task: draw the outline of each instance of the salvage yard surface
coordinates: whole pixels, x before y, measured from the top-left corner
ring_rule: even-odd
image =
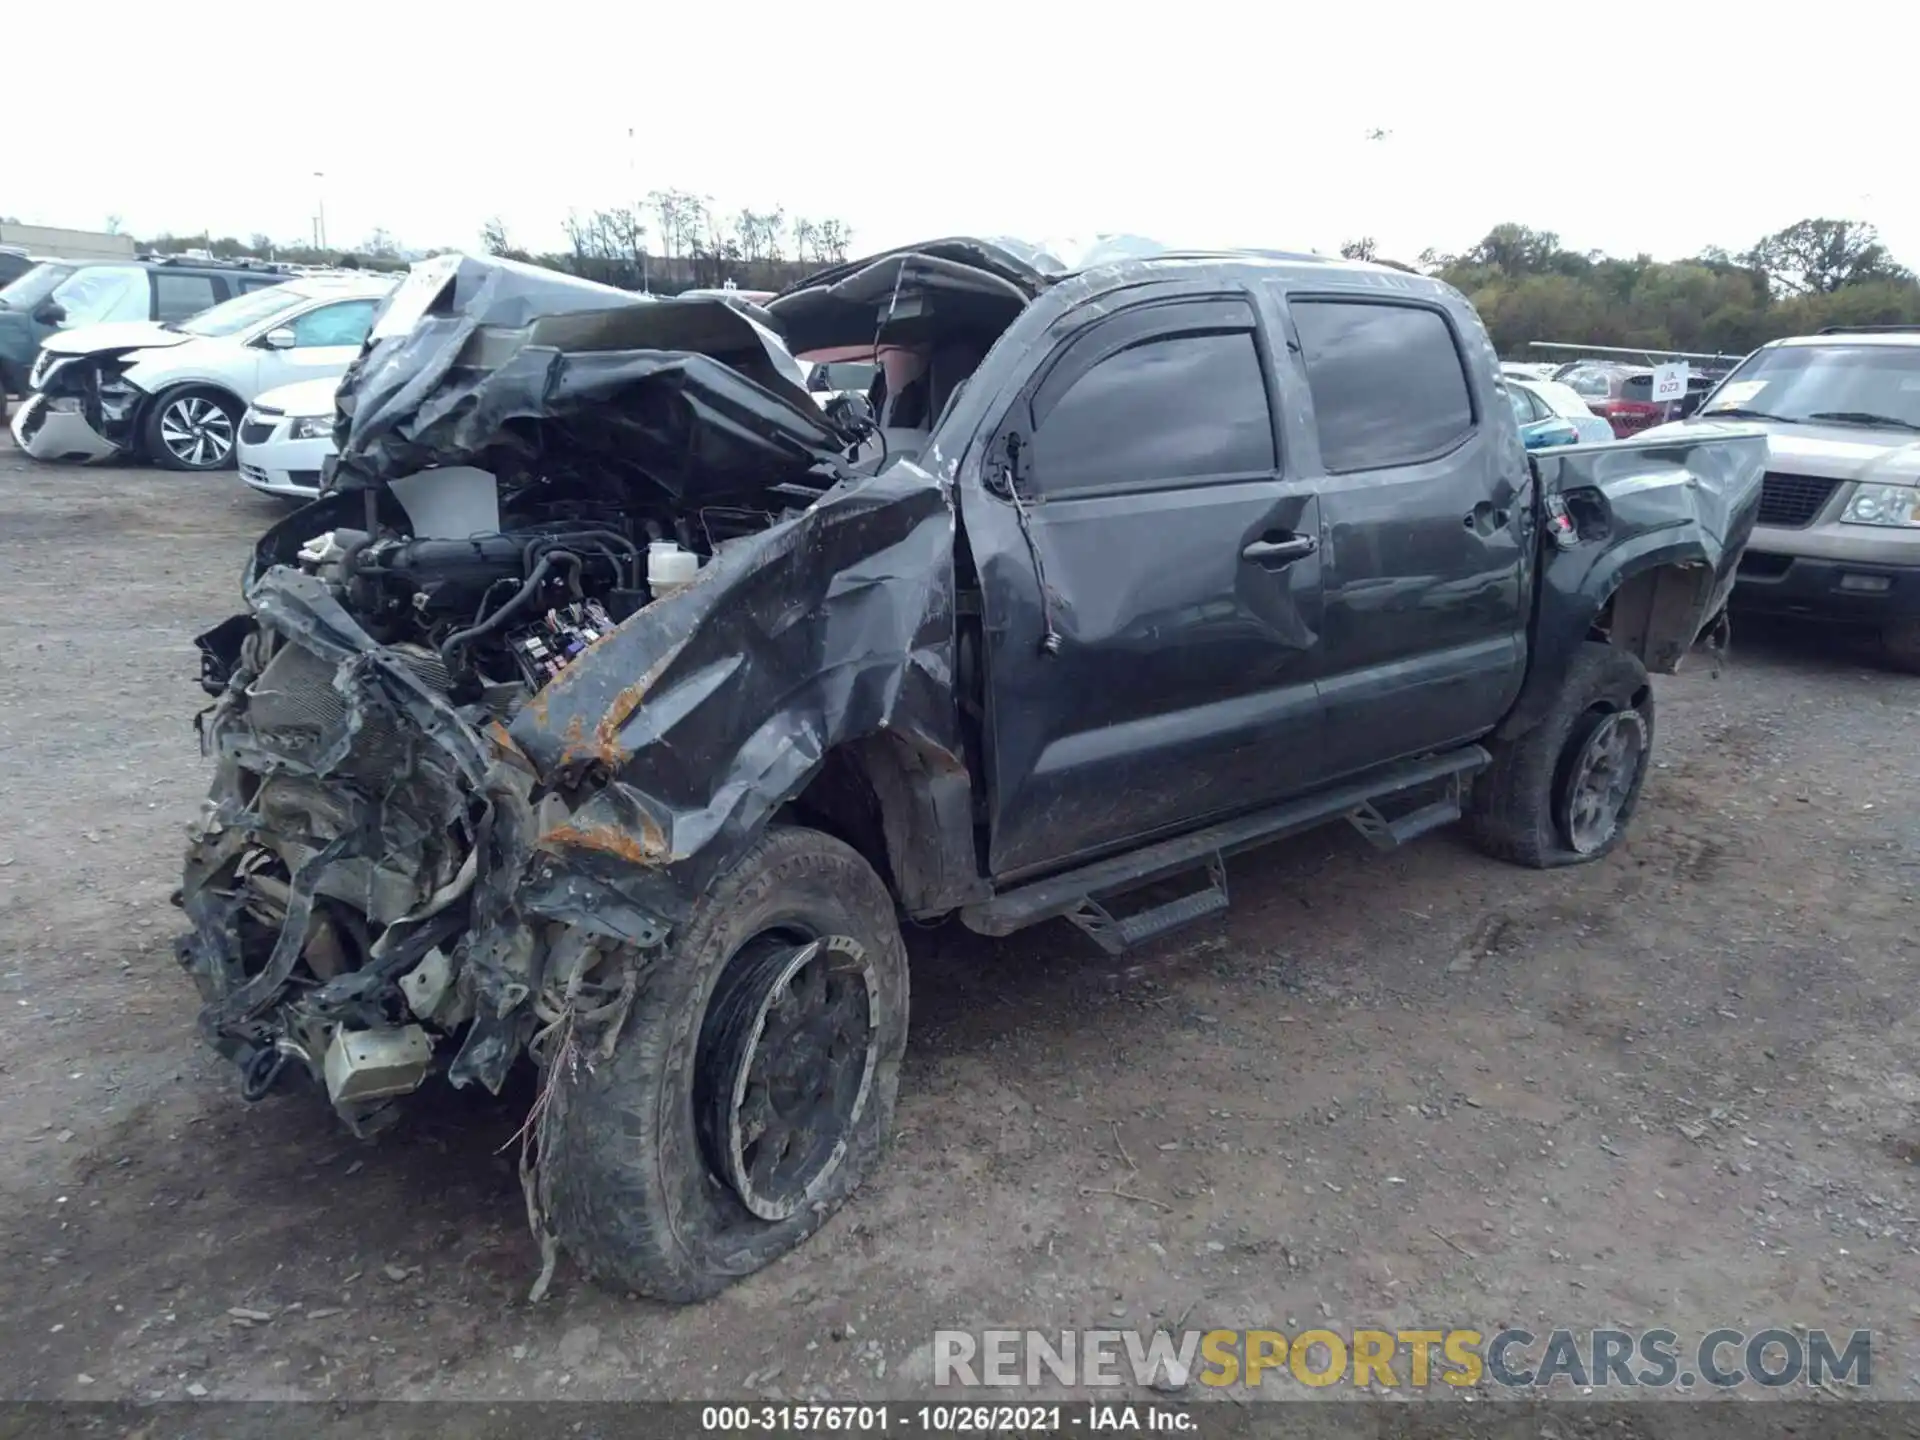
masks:
[[[705,1305],[678,1310],[596,1291],[564,1262],[545,1302],[524,1302],[537,1270],[510,1143],[531,1096],[432,1095],[377,1142],[355,1142],[315,1094],[242,1104],[236,1073],[195,1038],[196,995],[171,956],[181,847],[210,772],[196,751],[193,635],[235,611],[246,549],[282,508],[224,475],[37,467],[0,440],[0,753],[8,800],[0,826],[0,1331],[7,1397],[874,1397],[922,1392],[935,1328],[1494,1327],[1873,1328],[1875,1394],[1920,1396],[1920,1004],[1913,981],[1920,854],[1920,680],[1884,673],[1832,638],[1738,630],[1729,669],[1658,679],[1657,765],[1628,843],[1600,865],[1545,874],[1504,867],[1445,832],[1383,857],[1340,828],[1236,861],[1229,919],[1115,963],[1062,923],[996,943],[953,927],[909,931],[915,1006],[894,1148],[872,1182],[807,1246]]]

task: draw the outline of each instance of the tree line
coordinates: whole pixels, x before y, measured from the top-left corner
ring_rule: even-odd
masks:
[[[730,282],[743,289],[778,289],[819,267],[846,260],[853,232],[843,220],[789,216],[783,207],[761,210],[744,207],[730,214],[717,210],[711,198],[683,190],[654,190],[636,204],[570,212],[563,226],[569,249],[536,255],[515,246],[500,219],[488,220],[481,233],[487,253],[549,266],[617,287],[669,293],[688,288],[713,288]]]
[[[1761,238],[1739,254],[1712,247],[1689,259],[1663,263],[1644,253],[1630,259],[1567,249],[1555,233],[1512,223],[1497,225],[1475,245],[1457,254],[1423,251],[1415,265],[1400,265],[1445,279],[1470,297],[1503,357],[1524,358],[1533,340],[1740,355],[1773,338],[1815,332],[1827,326],[1920,324],[1920,280],[1893,260],[1870,224],[1816,217],[1798,222]],[[1340,247],[1349,258],[1382,259],[1373,240],[1364,238]]]
[[[1567,248],[1556,233],[1512,222],[1498,225],[1459,254],[1425,250],[1412,263],[1385,261],[1445,279],[1472,299],[1502,356],[1524,357],[1530,340],[1741,355],[1770,339],[1837,326],[1920,324],[1920,280],[1891,256],[1871,225],[1856,221],[1812,217],[1762,237],[1740,252],[1714,247],[1680,261],[1657,261],[1645,253],[1629,258]],[[845,221],[790,215],[781,207],[722,212],[710,198],[681,190],[655,190],[634,204],[570,212],[563,225],[565,248],[538,252],[516,245],[501,220],[488,220],[479,236],[482,250],[618,286],[667,294],[694,287],[781,288],[817,268],[847,259],[853,234]],[[429,251],[406,251],[385,230],[377,230],[351,249],[278,244],[262,233],[247,237],[161,234],[142,247],[165,252],[201,248],[219,256],[253,255],[303,263],[398,269]],[[1340,247],[1350,257],[1384,260],[1373,240],[1361,237]]]
[[[567,243],[563,250],[535,251],[516,245],[500,218],[487,220],[479,237],[485,253],[539,265],[621,288],[667,294],[690,288],[717,288],[731,283],[742,289],[778,289],[818,268],[847,259],[853,232],[844,220],[790,215],[781,207],[722,212],[709,197],[678,190],[656,190],[631,205],[570,212],[562,226]],[[407,251],[385,229],[377,229],[355,247],[320,247],[305,242],[281,243],[260,232],[247,237],[165,233],[137,242],[141,249],[163,254],[202,250],[221,258],[248,256],[302,264],[400,270],[411,261],[452,247]]]

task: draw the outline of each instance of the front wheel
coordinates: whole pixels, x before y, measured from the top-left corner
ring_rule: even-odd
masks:
[[[875,1167],[890,1132],[908,1020],[908,968],[892,899],[873,869],[851,848],[815,830],[783,827],[769,832],[709,891],[663,955],[649,964],[610,1060],[564,1064],[555,1077],[540,1162],[555,1237],[591,1277],[614,1288],[681,1303],[707,1298],[798,1246],[835,1212]]]
[[[1881,648],[1884,662],[1889,668],[1910,674],[1920,674],[1920,618],[1891,621],[1883,627],[1881,634]]]
[[[150,407],[142,432],[146,454],[157,464],[168,470],[195,472],[219,470],[233,465],[235,440],[240,418],[240,408],[233,398],[213,389],[187,388],[162,394]]]
[[[1538,869],[1589,862],[1607,854],[1622,840],[1643,788],[1654,736],[1654,706],[1648,674],[1639,658],[1604,643],[1584,641],[1567,674],[1558,701],[1537,726],[1512,739],[1492,742],[1493,765],[1476,780],[1467,821],[1479,846],[1497,858]]]

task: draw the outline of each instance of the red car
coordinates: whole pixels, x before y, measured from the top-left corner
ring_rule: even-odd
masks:
[[[1577,361],[1561,368],[1555,378],[1575,390],[1595,413],[1608,421],[1616,438],[1628,438],[1667,419],[1667,406],[1652,399],[1653,372],[1650,367],[1602,361]]]

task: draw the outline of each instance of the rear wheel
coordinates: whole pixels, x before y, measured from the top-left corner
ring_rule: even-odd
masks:
[[[590,1276],[621,1289],[681,1302],[705,1299],[798,1246],[833,1214],[874,1168],[890,1131],[909,1014],[907,964],[891,898],[872,868],[852,849],[820,832],[790,827],[771,831],[704,897],[665,955],[650,965],[610,1060],[566,1065],[556,1077],[541,1161],[555,1236]]]
[[[1490,855],[1529,867],[1544,868],[1589,862],[1607,854],[1622,840],[1644,785],[1654,735],[1654,705],[1648,675],[1638,657],[1600,642],[1585,642],[1571,665],[1557,703],[1537,726],[1515,738],[1492,742],[1493,764],[1475,783],[1468,821],[1475,839]]]
[[[150,407],[143,427],[144,448],[149,458],[164,468],[179,471],[209,471],[230,467],[234,462],[234,446],[242,408],[233,397],[209,388],[189,387],[162,394]]]

